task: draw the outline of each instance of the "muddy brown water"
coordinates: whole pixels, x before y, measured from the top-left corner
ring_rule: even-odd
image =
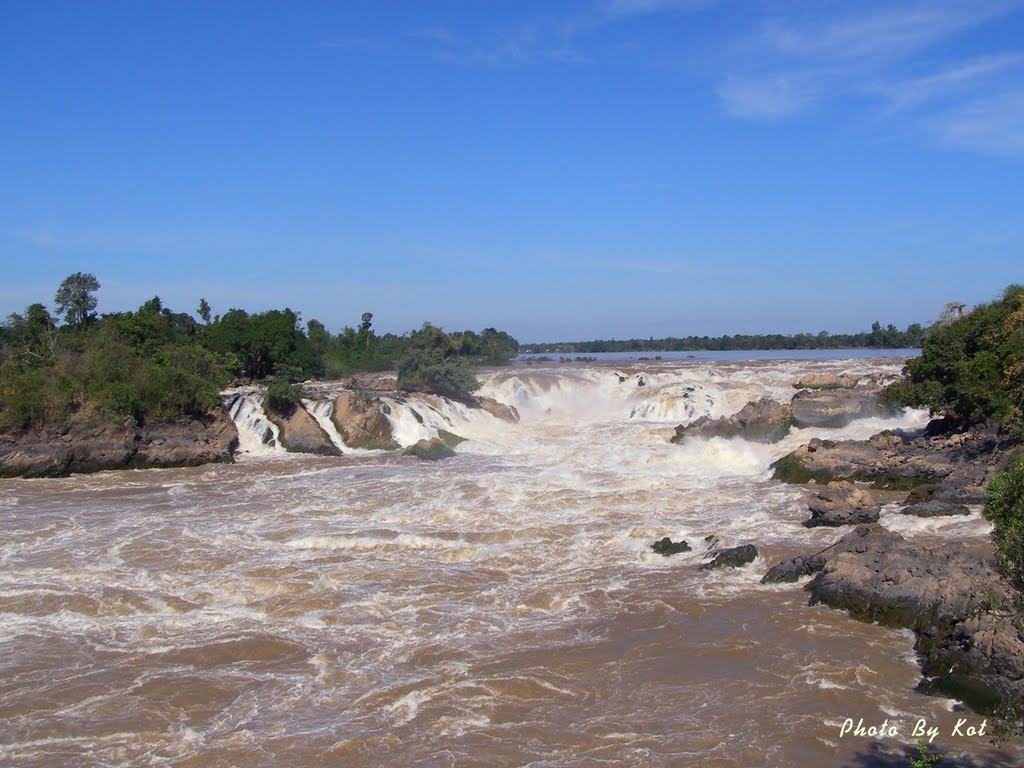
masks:
[[[977,726],[983,719],[913,691],[920,677],[910,633],[852,621],[842,612],[808,605],[802,585],[761,586],[758,579],[774,560],[830,544],[837,532],[805,529],[802,491],[771,481],[767,463],[813,435],[865,436],[885,426],[920,426],[922,413],[798,435],[773,448],[719,440],[673,447],[666,438],[684,416],[672,405],[691,386],[707,412],[718,416],[765,392],[781,393],[804,372],[849,368],[841,362],[661,366],[643,388],[622,389],[607,369],[502,372],[486,390],[523,410],[521,424],[452,422],[473,436],[453,458],[437,464],[372,452],[335,458],[251,456],[232,466],[106,473],[55,480],[0,480],[0,764],[24,766],[824,766],[852,764],[874,739],[839,733],[845,719],[899,727],[889,745],[908,744],[917,719],[941,728],[934,745],[980,755],[989,750],[987,738],[949,735],[960,717]],[[882,522],[924,541],[964,538],[983,544],[988,528],[977,513],[964,520],[908,521],[887,506]],[[749,567],[727,572],[699,571],[711,533],[727,545],[754,542],[762,556]],[[662,559],[648,545],[663,535],[690,540],[692,553]],[[892,361],[857,362],[892,375]]]

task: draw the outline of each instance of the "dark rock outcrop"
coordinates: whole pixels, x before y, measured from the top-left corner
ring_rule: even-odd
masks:
[[[774,477],[785,482],[805,483],[814,480],[821,483],[839,479],[868,482],[879,488],[907,489],[926,484],[931,486],[929,497],[964,503],[979,503],[975,499],[985,500],[983,487],[999,470],[999,435],[993,427],[959,434],[912,438],[891,432],[883,432],[864,441],[832,441],[815,439],[773,463]]]
[[[945,516],[970,515],[970,509],[965,505],[952,502],[936,500],[917,503],[907,506],[900,510],[900,514],[922,517],[940,517]]]
[[[234,424],[222,408],[215,408],[202,417],[181,419],[170,422],[149,421],[142,425],[130,418],[119,424],[112,424],[77,413],[64,423],[28,433],[0,435],[0,476],[49,477],[111,469],[189,466],[218,462],[231,462],[238,445],[238,435]]]
[[[671,442],[681,444],[687,436],[706,437],[731,437],[738,436],[747,440],[762,442],[776,442],[786,436],[793,422],[793,416],[789,405],[779,403],[768,398],[763,398],[746,404],[739,412],[731,416],[714,419],[703,416],[688,425],[678,425]]]
[[[389,406],[378,397],[363,397],[354,393],[342,393],[335,398],[331,419],[346,445],[352,448],[372,450],[393,450],[399,447],[398,443],[394,440],[391,423],[387,417]]]
[[[856,528],[828,547],[811,555],[799,555],[782,561],[771,567],[762,579],[761,583],[795,582],[805,575],[810,575],[823,569],[828,560],[844,552],[863,552],[887,536],[897,540],[900,536],[876,525],[861,525]]]
[[[403,451],[403,455],[408,456],[414,456],[421,459],[433,461],[445,459],[455,455],[455,452],[443,442],[440,438],[435,437],[428,440],[424,439],[419,441],[413,445],[408,447]]]
[[[739,546],[714,551],[713,559],[700,565],[700,570],[707,570],[725,567],[741,567],[754,561],[758,555],[758,550],[754,545],[747,544]]]
[[[808,585],[812,604],[820,603],[849,612],[854,618],[912,629],[919,636],[915,647],[922,658],[924,674],[931,678],[926,689],[960,697],[974,708],[984,710],[1004,696],[1018,702],[1024,699],[1024,640],[1019,629],[1018,595],[997,573],[991,560],[967,549],[961,542],[947,543],[935,547],[911,544],[895,533],[876,527],[849,534],[856,545],[827,558],[824,568]]]
[[[791,406],[794,425],[799,427],[840,428],[857,419],[883,414],[888,411],[880,404],[876,389],[859,389],[801,389],[792,399]]]
[[[267,417],[277,425],[280,431],[280,443],[289,452],[307,453],[321,455],[338,456],[342,453],[311,414],[301,405],[297,405],[289,415],[285,416],[267,411]]]
[[[685,540],[678,542],[673,542],[669,537],[665,537],[651,545],[651,549],[656,553],[666,557],[676,554],[691,551],[690,545]]]
[[[808,503],[808,507],[811,512],[811,518],[803,523],[806,527],[856,525],[875,522],[879,519],[881,506],[868,491],[859,488],[851,482],[835,481],[816,491]]]

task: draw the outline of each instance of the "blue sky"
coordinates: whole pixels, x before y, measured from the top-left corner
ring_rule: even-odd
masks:
[[[372,311],[376,330],[403,332],[430,320],[452,330],[498,326],[523,341],[750,332],[851,331],[882,323],[931,322],[947,301],[984,302],[1024,277],[1024,4],[1017,0],[899,2],[688,0],[260,2],[39,2],[0,4],[0,250],[3,254],[2,316],[51,297],[63,276],[81,270],[98,275],[100,311],[134,308],[156,293],[178,311],[193,310],[203,296],[219,311],[290,306],[336,330]]]

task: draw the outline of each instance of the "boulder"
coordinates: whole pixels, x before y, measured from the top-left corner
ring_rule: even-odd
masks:
[[[754,545],[746,544],[739,546],[715,551],[712,559],[700,566],[700,570],[707,570],[728,567],[734,568],[741,567],[754,561],[758,555],[758,551]]]
[[[801,389],[825,390],[844,389],[852,389],[860,382],[860,378],[844,374],[808,374],[803,377],[793,384],[794,388]]]
[[[854,420],[882,414],[888,411],[878,401],[877,390],[871,389],[802,389],[792,398],[791,405],[794,425],[798,427],[839,428],[845,426]]]
[[[690,545],[685,540],[678,542],[673,542],[669,537],[665,537],[651,545],[651,549],[656,553],[666,557],[676,554],[691,551]]]
[[[827,526],[858,525],[875,522],[879,519],[881,506],[868,491],[862,489],[850,482],[836,481],[815,492],[808,502],[808,507],[811,512],[811,518],[803,523],[806,527]]]
[[[437,429],[437,437],[447,448],[453,448],[461,443],[466,441],[466,439],[456,434],[444,429]]]
[[[365,397],[352,392],[345,392],[336,397],[331,418],[345,444],[352,448],[372,450],[395,450],[400,446],[394,439],[391,422],[387,417],[390,409],[386,402],[377,397]]]
[[[774,401],[767,397],[748,403],[738,412],[732,416],[714,419],[704,416],[687,425],[681,425],[677,427],[671,442],[681,444],[688,435],[707,438],[716,436],[729,438],[737,436],[747,440],[762,442],[776,442],[785,436],[793,422],[792,412],[790,406]]]
[[[514,424],[520,420],[520,415],[517,409],[513,406],[507,405],[492,398],[479,396],[474,399],[475,405],[481,409],[500,419]]]
[[[307,453],[321,455],[338,456],[342,453],[310,413],[299,404],[289,415],[285,416],[267,411],[267,417],[279,427],[281,444],[288,452]]]
[[[419,441],[413,445],[408,447],[403,451],[403,455],[408,456],[414,456],[423,460],[428,460],[433,461],[445,459],[455,455],[455,452],[443,442],[440,438],[435,437],[430,439],[424,439]]]
[[[912,504],[901,509],[900,514],[909,515],[920,517],[934,517],[964,515],[970,515],[970,510],[966,505],[945,501],[934,500]]]

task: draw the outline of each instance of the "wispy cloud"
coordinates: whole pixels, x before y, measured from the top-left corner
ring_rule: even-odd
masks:
[[[878,100],[883,119],[914,111],[915,124],[927,125],[929,134],[943,145],[986,151],[1019,152],[1013,121],[999,111],[1000,105],[1015,114],[1024,61],[1024,51],[979,52],[950,61],[945,46],[979,26],[1024,9],[1024,0],[918,0],[900,5],[870,1],[856,4],[822,2],[757,23],[746,35],[737,32],[730,57],[715,89],[723,111],[732,117],[760,119],[794,116],[811,111],[824,100],[842,101],[853,110],[867,96]],[[926,115],[926,110],[942,110],[942,114]]]
[[[942,145],[984,154],[1003,156],[1024,156],[1024,89],[985,99],[976,100],[932,116],[926,124]]]
[[[956,64],[925,76],[888,82],[875,82],[869,89],[888,99],[890,111],[900,111],[914,108],[935,100],[966,92],[979,86],[983,81],[1024,64],[1024,53],[1014,52],[1005,54],[979,56]]]
[[[319,45],[324,48],[366,50],[382,49],[388,46],[382,38],[372,36],[342,35],[332,37],[321,42]]]
[[[729,77],[717,87],[717,93],[727,114],[738,117],[755,118],[776,118],[795,114],[804,110],[812,101],[815,95],[813,89],[788,76],[779,74],[765,77]]]
[[[409,37],[444,43],[453,42],[456,38],[456,34],[450,29],[443,27],[429,27],[410,31],[408,34]]]
[[[668,12],[692,11],[701,9],[714,4],[718,0],[605,0],[599,4],[599,13],[606,18],[612,19],[622,17]]]

